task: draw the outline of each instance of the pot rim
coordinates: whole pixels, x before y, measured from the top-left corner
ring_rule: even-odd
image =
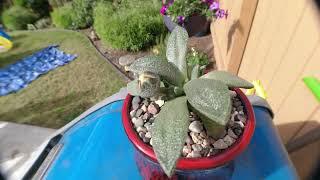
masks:
[[[244,105],[247,112],[248,119],[243,133],[242,135],[233,145],[217,155],[212,157],[190,158],[180,158],[177,163],[176,168],[183,170],[205,169],[214,168],[220,166],[229,162],[236,158],[240,153],[242,153],[249,144],[254,132],[255,126],[255,118],[252,105],[251,104],[246,96],[239,88],[235,88],[234,91],[239,95],[241,100]],[[129,93],[124,100],[124,104],[122,110],[122,120],[125,131],[129,139],[137,149],[154,162],[158,162],[154,153],[153,148],[143,142],[138,135],[134,129],[132,125],[130,115],[129,116],[132,98],[132,97]]]

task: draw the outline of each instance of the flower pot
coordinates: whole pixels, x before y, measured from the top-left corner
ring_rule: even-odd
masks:
[[[231,147],[212,157],[194,158],[180,158],[177,163],[176,169],[172,179],[212,179],[216,178],[221,179],[231,179],[234,169],[234,159],[242,152],[246,149],[253,135],[255,127],[255,119],[252,106],[247,98],[240,89],[234,89],[240,98],[245,107],[245,111],[248,117],[246,126],[241,136]],[[146,179],[165,179],[167,178],[157,161],[155,154],[151,146],[144,143],[139,137],[134,128],[129,114],[130,112],[132,96],[127,94],[122,111],[122,120],[125,131],[129,139],[133,144],[135,148],[135,159],[141,175]]]
[[[189,37],[196,36],[196,37],[200,37],[208,35],[210,32],[210,21],[208,21],[206,17],[198,15],[195,15],[188,18],[188,21],[183,24],[183,27],[187,30]],[[170,32],[174,29],[177,24],[173,22],[169,16],[163,16],[164,22],[166,26]]]

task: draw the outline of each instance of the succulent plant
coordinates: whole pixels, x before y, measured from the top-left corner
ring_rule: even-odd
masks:
[[[139,74],[139,78],[129,83],[127,87],[128,91],[131,95],[144,97],[145,98],[161,96],[165,95],[169,100],[162,106],[161,110],[156,118],[152,129],[153,143],[153,149],[160,164],[166,174],[170,177],[174,171],[176,163],[179,158],[187,136],[189,121],[189,110],[195,112],[203,121],[208,134],[214,137],[219,137],[222,131],[225,127],[230,117],[232,105],[231,101],[230,88],[251,88],[254,86],[245,80],[224,71],[214,71],[201,76],[200,71],[200,66],[196,65],[192,67],[188,67],[186,60],[187,44],[188,36],[186,30],[180,26],[176,26],[168,39],[167,52],[167,60],[156,57],[146,57],[136,60],[129,68],[129,70]]]

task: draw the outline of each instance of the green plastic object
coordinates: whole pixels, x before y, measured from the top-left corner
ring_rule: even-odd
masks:
[[[306,85],[311,91],[315,96],[319,103],[320,101],[320,82],[317,78],[313,77],[304,77],[303,80]]]

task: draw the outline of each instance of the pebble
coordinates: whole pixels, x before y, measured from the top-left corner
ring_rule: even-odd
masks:
[[[228,131],[228,135],[233,138],[236,139],[239,137],[234,133],[232,129],[229,128]]]
[[[203,131],[200,133],[200,137],[205,138],[207,138],[207,135],[205,131]]]
[[[144,99],[142,103],[146,106],[146,107],[150,104],[148,99]]]
[[[148,107],[148,112],[154,115],[158,113],[160,109],[158,105],[154,103],[151,103]]]
[[[224,141],[223,139],[220,139],[218,140],[213,144],[214,148],[219,149],[226,149],[228,146]]]
[[[194,132],[190,132],[190,135],[194,143],[201,144],[202,140],[202,139],[199,134]]]
[[[193,151],[186,156],[189,158],[200,158],[201,156],[200,152],[196,151]]]
[[[146,122],[144,125],[145,128],[149,131],[151,131],[151,123],[150,122]]]
[[[141,109],[143,112],[147,112],[147,106],[146,105],[142,105]]]
[[[150,143],[151,146],[153,146],[153,139],[151,138],[149,143]]]
[[[235,124],[237,124],[242,128],[244,128],[244,123],[241,121],[235,121]]]
[[[232,104],[236,107],[238,107],[242,105],[242,102],[240,101],[236,101]]]
[[[136,128],[136,129],[138,133],[141,132],[147,133],[147,129],[144,127],[139,126],[139,127]]]
[[[131,112],[130,110],[130,116],[133,117],[136,115],[136,110],[132,110]]]
[[[143,132],[139,132],[139,134],[140,138],[144,139],[145,138],[145,134],[147,133]]]
[[[235,141],[235,139],[234,139],[228,135],[226,135],[223,139],[224,142],[229,146],[231,146]]]
[[[201,133],[202,129],[203,131],[203,126],[200,121],[194,121],[190,123],[189,128],[190,131],[193,132],[197,133]]]
[[[150,138],[150,140],[152,136],[150,131],[148,131],[145,135],[146,138]]]
[[[204,147],[210,147],[210,143],[211,144],[209,140],[208,139],[204,139],[201,145]]]
[[[145,120],[147,120],[151,118],[153,116],[149,113],[147,112],[143,115],[142,119]]]
[[[246,118],[244,114],[237,114],[235,117],[235,121],[242,121],[240,122],[244,123],[246,122]]]
[[[189,135],[187,135],[186,142],[186,143],[192,145],[190,144],[194,144],[193,140],[192,139]]]
[[[139,104],[141,102],[141,98],[139,96],[135,96],[134,98],[133,96],[132,103],[133,104]]]
[[[162,107],[164,105],[165,101],[163,100],[158,100],[154,102],[160,107]]]
[[[193,144],[192,147],[193,150],[196,151],[201,152],[203,148],[201,145],[197,144]]]
[[[119,59],[119,64],[122,66],[127,66],[133,63],[136,59],[136,57],[132,55],[124,55],[126,56],[121,56]]]
[[[185,145],[182,150],[183,157],[184,156],[188,156],[187,155],[192,152],[191,146],[189,146]]]
[[[137,109],[136,114],[136,115],[134,116],[139,117],[142,115],[143,111],[142,109]]]
[[[133,124],[137,127],[143,126],[144,123],[142,119],[140,118],[132,118],[132,120]]]
[[[143,140],[145,143],[149,143],[150,142],[150,138],[144,137]]]
[[[238,136],[240,136],[242,133],[242,129],[239,127],[235,127],[233,130],[234,133]]]

